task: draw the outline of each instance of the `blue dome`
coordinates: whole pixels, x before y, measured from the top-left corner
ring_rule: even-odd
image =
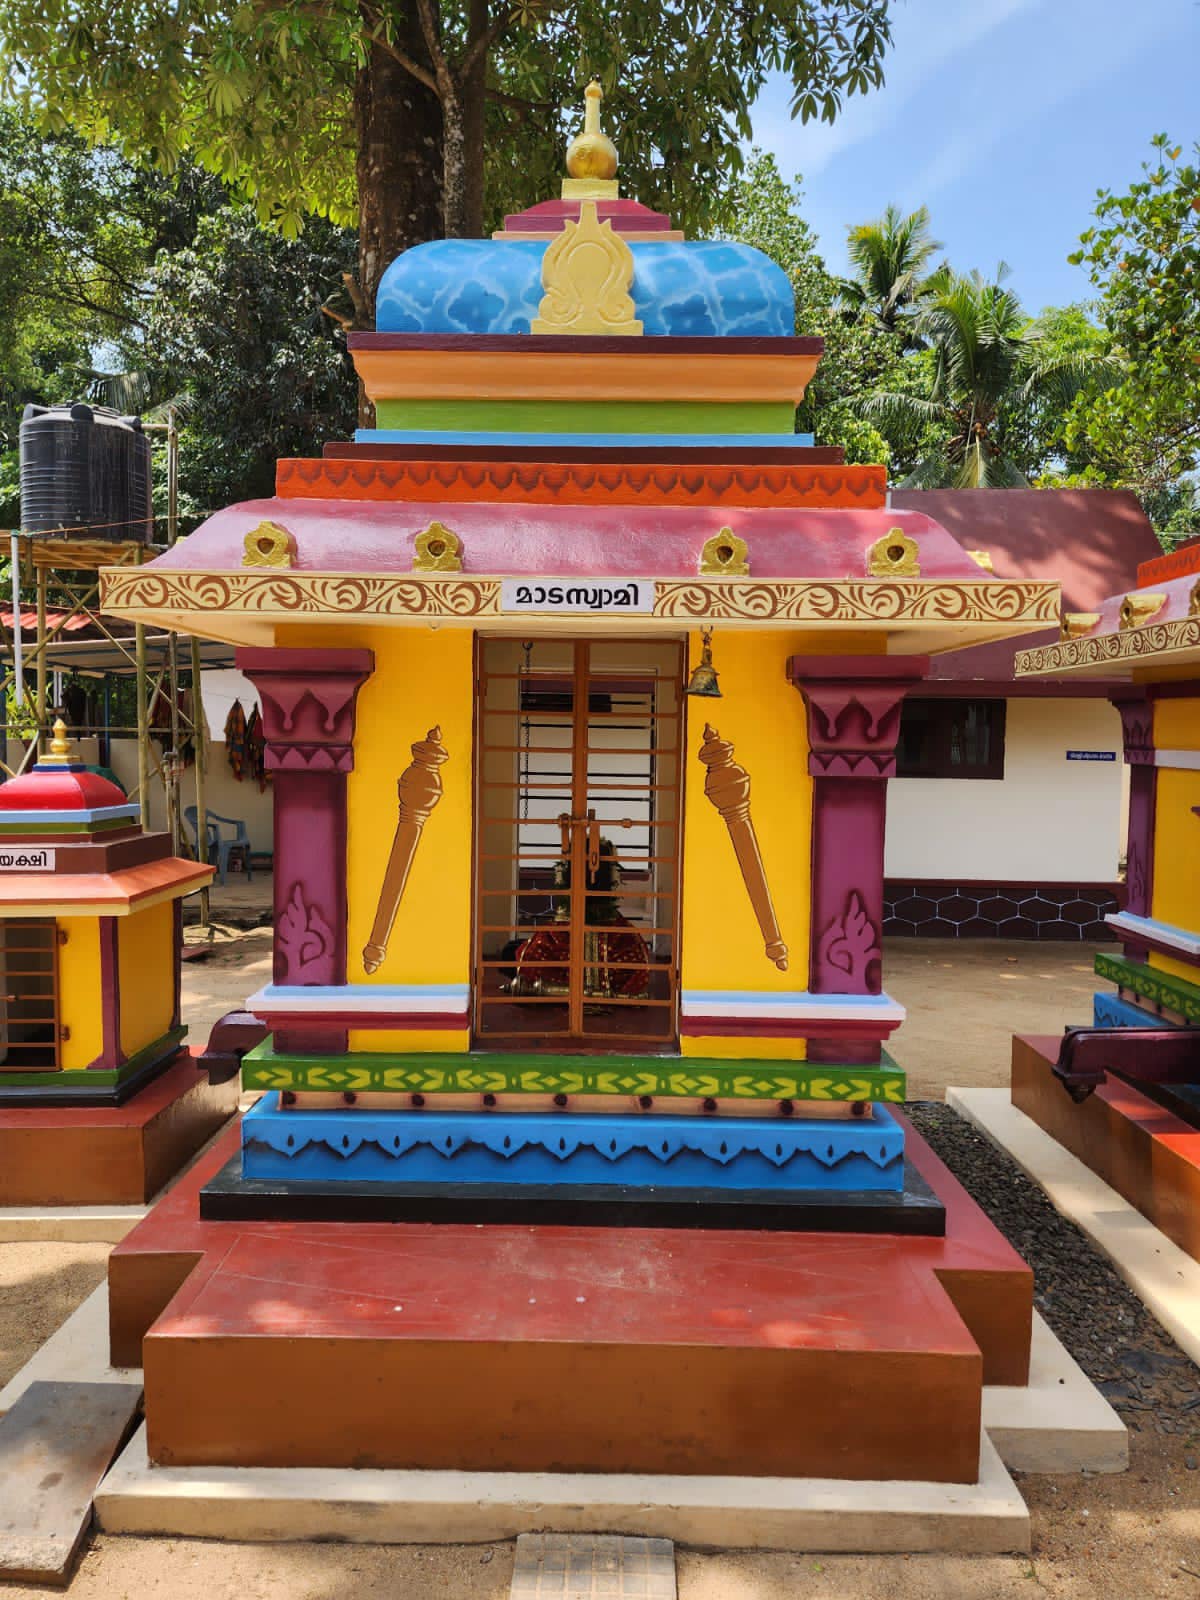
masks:
[[[432,241],[413,247],[392,262],[383,275],[377,295],[376,328],[380,333],[481,334],[528,334],[542,297],[541,264],[547,245],[543,240],[455,240]],[[633,300],[647,336],[791,336],[794,332],[794,301],[788,275],[765,255],[747,245],[723,241],[643,243],[629,239],[634,259]]]

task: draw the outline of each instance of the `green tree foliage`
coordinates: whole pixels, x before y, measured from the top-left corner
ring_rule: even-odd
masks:
[[[1028,482],[1024,466],[1034,454],[1018,423],[1067,411],[1083,390],[1115,380],[1115,370],[1100,353],[1052,342],[1027,318],[1016,295],[1003,285],[1008,270],[1002,266],[992,282],[977,272],[965,277],[942,268],[936,275],[916,317],[914,333],[924,347],[929,379],[927,394],[884,389],[867,397],[862,407],[867,418],[911,441],[932,441],[932,447],[921,450],[905,481],[915,487],[1010,487]]]
[[[128,162],[112,149],[91,149],[75,134],[46,135],[11,109],[0,111],[0,404],[0,528],[18,524],[17,433],[24,404],[90,398],[148,413],[170,398],[181,398],[184,421],[181,479],[184,509],[194,515],[248,495],[269,493],[276,455],[315,452],[326,437],[347,435],[354,425],[355,385],[340,329],[321,309],[354,264],[353,235],[319,221],[294,242],[258,225],[249,207],[231,204],[222,185],[186,161],[172,177]]]
[[[16,448],[23,406],[79,398],[88,392],[97,362],[137,346],[145,331],[149,265],[158,250],[174,248],[192,236],[199,211],[210,202],[217,186],[195,169],[169,182],[160,174],[136,169],[110,150],[92,149],[73,133],[48,136],[10,107],[0,107],[0,326],[5,332],[0,344],[0,521],[14,527],[18,519]]]
[[[837,307],[837,281],[828,273],[812,230],[801,214],[802,190],[799,182],[789,186],[780,175],[774,156],[754,150],[744,176],[729,189],[719,223],[723,235],[762,250],[789,274],[795,297],[797,335],[822,337],[826,348],[797,415],[797,431],[813,431],[819,444],[843,446],[850,462],[888,462],[890,454],[889,438],[861,414],[864,398],[883,381],[901,383],[901,343],[895,332],[875,317],[846,317]]]
[[[928,291],[931,259],[943,246],[932,237],[929,212],[923,205],[907,215],[890,204],[879,220],[849,227],[847,245],[854,275],[837,283],[838,298],[854,316],[872,315],[890,331],[904,330],[907,344],[911,335],[911,317],[907,315]]]
[[[752,0],[736,8],[688,0],[598,7],[590,0],[179,0],[169,6],[113,5],[112,0],[0,0],[0,64],[12,94],[42,111],[53,129],[68,126],[172,170],[189,155],[294,235],[305,212],[360,225],[364,302],[372,302],[377,274],[398,249],[438,233],[437,195],[447,235],[474,235],[505,202],[546,199],[560,176],[564,115],[577,122],[582,82],[596,74],[611,97],[610,123],[620,129],[626,191],[671,207],[686,226],[703,223],[720,182],[741,170],[740,144],[750,135],[750,108],[769,71],[788,76],[795,116],[833,120],[845,97],[879,85],[889,36],[888,0]],[[390,233],[387,251],[375,247],[382,229]]]
[[[1123,194],[1101,191],[1095,210],[1096,224],[1081,235],[1081,248],[1070,259],[1085,266],[1100,294],[1099,311],[1123,370],[1118,384],[1075,405],[1067,430],[1070,446],[1088,458],[1090,479],[1128,485],[1139,491],[1158,527],[1179,534],[1200,530],[1194,481],[1190,478],[1200,465],[1200,144],[1194,147],[1192,160],[1182,161],[1182,149],[1160,134],[1152,141],[1157,158],[1144,166],[1145,177]]]
[[[343,339],[322,308],[326,297],[355,259],[353,234],[317,220],[295,241],[261,226],[245,205],[228,207],[202,218],[188,248],[157,258],[147,319],[147,378],[154,394],[187,394],[180,443],[184,518],[194,522],[232,500],[272,494],[276,458],[319,453],[323,440],[350,437],[355,424],[356,386]]]

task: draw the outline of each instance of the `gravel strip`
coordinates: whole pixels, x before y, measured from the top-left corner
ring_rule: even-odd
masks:
[[[1005,1155],[947,1105],[921,1101],[905,1107],[913,1125],[1035,1272],[1035,1305],[1059,1339],[1132,1430],[1190,1434],[1200,1431],[1200,1370],[1178,1347],[1109,1263],[1075,1224],[1056,1211],[1042,1190]]]

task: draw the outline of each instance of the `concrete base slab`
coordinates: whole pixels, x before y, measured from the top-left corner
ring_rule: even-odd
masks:
[[[536,1531],[592,1533],[596,1531],[661,1538],[694,1546],[853,1552],[1013,1553],[1030,1550],[1030,1516],[991,1441],[982,1439],[979,1481],[973,1485],[819,1479],[278,1468],[151,1468],[143,1428],[135,1435],[98,1490],[95,1503],[98,1526],[110,1534],[163,1535],[264,1542],[333,1539],[351,1542],[486,1543]]]
[[[1036,1473],[1121,1472],[1129,1465],[1128,1431],[1116,1412],[1086,1376],[1040,1315],[1034,1314],[1031,1348],[1030,1382],[1026,1388],[984,1386],[982,1412],[984,1428],[1008,1469]]]
[[[66,1584],[75,1558],[92,1521],[92,1495],[130,1427],[140,1405],[141,1385],[117,1383],[34,1383],[0,1422],[0,1580]]]
[[[519,1535],[517,1541],[509,1600],[607,1600],[677,1600],[674,1545],[669,1540],[615,1535],[538,1533]]]
[[[47,1242],[92,1243],[119,1243],[147,1214],[148,1206],[126,1206],[0,1207],[0,1243]]]
[[[71,1315],[0,1392],[0,1417],[13,1408],[32,1384],[38,1382],[104,1383],[119,1382],[136,1384],[140,1392],[142,1380],[141,1369],[114,1369],[108,1361],[108,1284],[102,1283]]]
[[[1117,1270],[1186,1354],[1200,1363],[1200,1263],[1179,1248],[1104,1181],[1012,1105],[1008,1089],[967,1089],[949,1088],[946,1101],[1008,1155],[1045,1192],[1057,1210],[1077,1224],[1112,1261]]]
[[[0,1243],[46,1242],[51,1243],[120,1243],[133,1228],[145,1218],[154,1203],[174,1188],[223,1136],[223,1123],[164,1185],[148,1204],[112,1205],[42,1206],[24,1205],[0,1206]],[[245,1097],[245,1104],[253,1104],[254,1097]]]

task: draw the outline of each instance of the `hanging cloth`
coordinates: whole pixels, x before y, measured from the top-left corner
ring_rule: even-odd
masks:
[[[258,783],[260,792],[265,792],[267,785],[267,775],[265,757],[265,737],[263,720],[256,702],[246,725],[245,741],[246,749],[246,764],[251,777]]]
[[[235,700],[226,719],[224,732],[228,762],[236,781],[242,781],[243,769],[246,759],[246,741],[247,725],[245,713],[240,700]]]

